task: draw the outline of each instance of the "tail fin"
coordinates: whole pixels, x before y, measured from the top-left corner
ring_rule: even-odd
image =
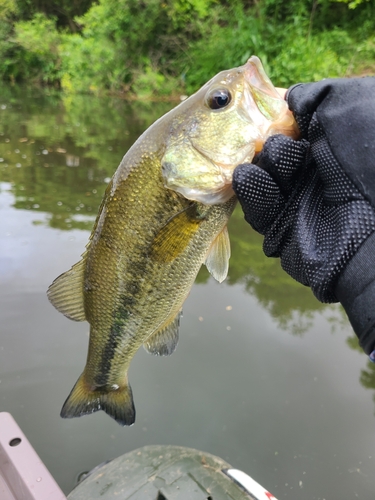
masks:
[[[76,383],[64,404],[60,414],[62,418],[69,418],[78,417],[93,413],[99,410],[105,411],[108,415],[116,420],[120,425],[129,426],[133,424],[135,420],[135,410],[131,388],[129,384],[124,385],[115,390],[107,391],[103,388],[95,390],[91,390],[86,384],[83,373]]]

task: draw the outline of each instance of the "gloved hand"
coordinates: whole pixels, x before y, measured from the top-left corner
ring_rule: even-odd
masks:
[[[324,80],[317,83],[295,85],[287,92],[286,99],[300,128],[302,140],[297,142],[281,134],[268,139],[262,151],[254,160],[254,164],[239,165],[234,171],[233,188],[241,204],[247,221],[256,230],[265,236],[263,247],[266,256],[280,257],[282,267],[296,280],[312,288],[314,294],[322,302],[341,302],[365,352],[375,359],[375,78]]]

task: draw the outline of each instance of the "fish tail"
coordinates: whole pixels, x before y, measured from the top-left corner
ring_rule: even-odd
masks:
[[[84,374],[82,374],[71,391],[62,408],[60,415],[63,418],[70,418],[83,416],[101,410],[105,411],[108,415],[116,420],[120,425],[129,426],[133,424],[135,420],[135,410],[131,387],[127,382],[116,389],[107,389],[103,388],[90,389],[89,385],[85,382]]]

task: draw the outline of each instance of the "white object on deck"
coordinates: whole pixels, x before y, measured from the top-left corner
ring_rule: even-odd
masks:
[[[11,415],[6,412],[0,412],[0,500],[66,500],[66,497],[49,472]]]
[[[239,484],[247,491],[253,496],[254,500],[278,500],[271,493],[266,490],[258,483],[245,473],[243,471],[235,469],[228,469],[224,472]]]

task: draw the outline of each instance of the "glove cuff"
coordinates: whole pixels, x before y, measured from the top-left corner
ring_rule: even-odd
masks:
[[[362,245],[341,274],[335,289],[335,295],[344,307],[354,331],[358,337],[360,345],[367,355],[371,354],[375,347],[375,267],[374,263],[375,247],[375,231]]]

